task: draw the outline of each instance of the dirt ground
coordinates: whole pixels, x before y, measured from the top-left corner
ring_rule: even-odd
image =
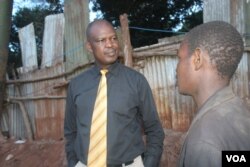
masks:
[[[59,141],[40,141],[26,142],[21,144],[17,144],[16,145],[15,140],[10,139],[0,145],[0,166],[3,167],[67,167],[66,162],[64,150],[64,142],[63,140]]]
[[[8,139],[4,142],[0,143],[0,167],[67,167],[67,162],[65,157],[64,146],[64,140],[56,141],[36,141],[30,142],[26,141],[22,143],[24,141],[17,141],[12,139]],[[164,149],[161,162],[161,167],[172,167],[176,166],[176,163],[184,137],[184,133],[179,132],[175,132],[171,130],[165,130],[166,137],[164,143]]]

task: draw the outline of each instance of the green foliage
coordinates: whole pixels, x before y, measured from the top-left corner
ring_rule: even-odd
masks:
[[[190,30],[192,28],[203,22],[203,15],[202,11],[197,11],[199,12],[193,13],[193,14],[186,17],[182,27],[179,31],[186,32]]]
[[[35,7],[29,8],[25,7],[23,8],[19,8],[18,10],[12,18],[11,34],[10,39],[9,51],[8,66],[20,67],[22,65],[21,58],[21,52],[19,40],[18,35],[18,29],[28,25],[28,24],[33,23],[34,25],[36,40],[37,46],[38,62],[39,66],[41,62],[42,48],[42,43],[44,27],[44,21],[45,17],[49,15],[54,14],[62,13],[63,11],[63,6],[60,2],[60,0],[46,0],[47,3],[33,6]]]
[[[149,29],[173,30],[182,25],[184,25],[186,31],[187,31],[194,26],[202,23],[202,0],[124,0],[120,1],[114,0],[91,0],[94,5],[92,11],[101,11],[103,15],[102,17],[112,22],[115,26],[119,26],[119,16],[124,13],[128,14],[129,26],[136,27],[141,27]],[[133,47],[136,47],[148,45],[156,43],[158,39],[163,37],[176,35],[175,33],[157,32],[153,32],[131,29],[130,30],[131,40]],[[193,20],[191,19],[196,18]],[[193,10],[196,9],[196,11]]]

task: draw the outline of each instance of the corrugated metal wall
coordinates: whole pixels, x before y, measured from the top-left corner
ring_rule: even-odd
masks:
[[[38,67],[37,58],[36,59],[37,54],[37,50],[36,45],[34,28],[33,23],[30,23],[30,24],[19,30],[19,36],[21,48],[22,54],[22,63],[24,68],[25,66],[25,70],[28,71],[34,69],[35,69]]]
[[[249,52],[245,52],[243,55],[242,59],[240,63],[236,72],[231,81],[231,85],[235,93],[240,97],[250,104],[249,98],[249,84],[250,80],[249,75],[249,65],[250,61],[249,58]]]
[[[159,114],[163,127],[171,129],[183,131],[187,130],[195,112],[195,106],[191,97],[180,95],[175,85],[176,81],[176,71],[177,59],[176,55],[182,36],[179,36],[171,38],[161,39],[158,44],[134,49],[134,68],[145,75],[152,89]],[[66,71],[64,62],[58,62],[51,67],[33,70],[27,73],[25,66],[20,75],[20,79],[34,79],[54,76],[67,72],[81,64],[85,64],[93,60],[91,59],[84,49],[83,42],[85,39],[84,34],[88,20],[88,12],[83,13],[83,8],[87,8],[87,2],[80,0],[67,0],[65,3],[65,49],[64,54],[66,58]],[[59,139],[63,137],[63,126],[65,99],[50,99],[42,98],[39,100],[22,100],[28,113],[35,139]],[[20,96],[17,88],[12,84],[8,84],[8,96],[38,97],[39,96],[62,96],[66,95],[66,87],[60,87],[54,90],[54,86],[69,80],[73,75],[65,79],[64,74],[59,77],[44,81],[40,81],[23,83],[18,86],[20,90]],[[27,134],[21,112],[18,105],[14,104],[9,104],[6,112],[2,118],[1,125],[4,131],[9,131],[11,136],[18,138],[26,138]],[[247,102],[249,98],[249,53],[245,52],[236,74],[232,80],[232,86],[235,92]],[[229,12],[227,7],[221,11],[226,14],[230,13],[230,18],[231,22],[235,17],[235,22],[242,31],[247,32],[243,25],[238,25],[244,23],[239,17],[246,17],[246,14],[242,15],[237,9],[242,9],[241,7],[237,8],[236,5],[229,7],[235,9],[235,15]],[[206,1],[204,8],[207,19],[219,5],[209,7],[210,3],[218,4],[217,0]],[[229,4],[226,0],[220,3],[227,6]],[[64,46],[52,46],[59,50]],[[75,70],[78,72],[83,71],[83,68]],[[221,18],[229,19],[224,14]],[[56,40],[50,44],[58,44]],[[61,39],[61,36],[54,39]],[[45,53],[49,56],[51,53]],[[60,56],[60,53],[55,54]]]
[[[153,56],[139,61],[143,61],[144,67],[137,70],[145,75],[151,87],[154,97],[158,111],[163,127],[176,130],[185,131],[189,125],[194,111],[194,105],[192,99],[189,97],[180,95],[176,87],[176,73],[175,69],[177,64],[177,60],[178,60],[176,56],[170,56],[167,55],[163,56]],[[142,62],[139,63],[142,64]]]
[[[44,35],[52,37],[49,44],[45,44],[43,50],[47,50],[42,54],[45,56],[42,63],[43,65],[41,69],[38,69],[25,64],[22,68],[19,69],[19,80],[31,80],[28,82],[24,82],[20,84],[8,84],[8,96],[12,98],[23,98],[18,100],[24,105],[25,112],[27,112],[29,121],[30,121],[34,139],[58,139],[63,138],[63,127],[65,98],[53,99],[47,99],[47,97],[56,96],[66,96],[65,88],[54,89],[55,86],[66,81],[63,76],[58,78],[38,81],[31,81],[39,78],[56,76],[56,75],[64,73],[64,67],[62,50],[63,46],[63,42],[58,42],[57,40],[63,40],[64,24],[64,17],[62,13],[57,15],[52,15],[49,22],[45,23]],[[27,138],[27,131],[21,110],[19,105],[12,103],[8,105],[8,121],[8,127],[10,135],[16,138]],[[37,46],[26,42],[22,43],[22,57],[25,63],[29,59],[33,59],[37,60],[37,54],[30,55],[33,57],[27,57],[27,50],[37,50],[31,46]],[[24,31],[20,30],[18,36],[22,36],[24,40],[20,41],[25,41],[25,37],[29,41],[35,41],[35,36],[31,34],[35,31],[29,26],[29,30]],[[56,28],[60,33],[52,31]],[[42,97],[38,100],[33,98]],[[50,26],[46,25],[50,23]],[[23,29],[27,29],[25,26]],[[47,68],[48,66],[52,67]]]
[[[85,39],[85,33],[87,25],[89,22],[89,17],[88,0],[65,0],[64,4],[65,24],[65,47],[66,71],[69,71],[79,65],[87,63],[93,60],[93,57],[87,54],[87,52],[84,46]]]
[[[247,1],[249,0],[219,0],[221,1],[215,0],[204,0],[204,8],[203,21],[206,22],[216,20],[222,20],[232,24],[243,35],[246,31],[246,23],[249,21],[245,20],[249,13],[249,11],[247,11],[247,6],[249,9],[250,2]]]
[[[134,59],[135,69],[144,74],[148,81],[151,87],[157,107],[158,111],[163,127],[180,131],[186,131],[188,128],[196,111],[196,107],[191,97],[189,96],[180,95],[176,86],[176,68],[178,59],[176,55],[169,55],[157,55],[138,59]],[[232,78],[231,85],[235,93],[239,96],[244,100],[249,103],[249,80],[248,75],[249,71],[248,64],[250,63],[248,54],[249,53],[245,52],[234,77]],[[173,45],[177,46],[174,41]],[[151,51],[150,47],[147,51]],[[168,45],[171,46],[171,44]]]
[[[220,20],[225,21],[231,24],[239,31],[243,38],[244,42],[246,48],[250,46],[250,26],[249,22],[250,14],[250,1],[248,0],[219,0],[221,1],[213,0],[204,0],[204,11],[203,18],[204,22],[207,22],[215,20]],[[250,54],[249,52],[245,52],[239,67],[240,68],[233,79],[233,81],[232,85],[235,91],[239,95],[243,98],[245,99],[249,98],[249,80],[250,76],[249,69],[249,64],[250,66],[249,59]]]
[[[191,97],[187,96],[180,95],[176,86],[176,68],[178,60],[177,57],[177,52],[179,45],[182,40],[184,36],[180,35],[174,37],[159,39],[159,43],[149,46],[134,49],[134,68],[143,74],[147,79],[151,87],[154,97],[158,111],[160,119],[164,128],[166,128],[181,131],[186,131],[190,124],[195,110],[195,106],[193,101]],[[144,56],[142,54],[150,53],[152,54],[149,56]],[[135,56],[137,55],[142,55],[142,56]]]
[[[42,99],[40,100],[35,100],[31,101],[35,107],[33,111],[35,115],[35,130],[36,128],[35,135],[35,139],[58,139],[63,138],[63,125],[64,117],[65,99]],[[32,84],[33,88],[32,96],[60,96],[66,96],[65,88],[54,89],[54,86],[60,83],[65,81],[64,77],[51,80],[37,82]],[[36,71],[30,75],[31,78],[35,78],[38,76],[43,77],[50,76],[54,76],[60,74],[64,72],[64,64],[60,63],[52,67],[39,70]]]
[[[21,47],[23,67],[19,69],[20,78],[22,78],[21,74],[24,73],[28,73],[38,68],[37,57],[37,50],[35,40],[35,36],[34,27],[32,23],[28,25],[19,30],[19,36]],[[9,130],[10,136],[14,136],[14,137],[22,139],[27,137],[26,130],[27,130],[25,126],[23,116],[19,105],[15,103],[13,103],[8,105],[8,109],[9,121],[8,119],[9,126]],[[12,85],[8,85],[8,96],[13,97],[19,97],[28,93],[26,92],[33,92],[33,89],[32,84],[28,83],[27,84],[19,86]],[[32,129],[35,130],[34,126],[35,118],[34,113],[35,115],[34,108],[35,107],[31,101],[27,101],[24,105],[27,113],[28,114]]]
[[[87,54],[84,47],[85,35],[86,27],[89,22],[88,0],[65,0],[65,14],[53,15],[46,17],[45,22],[45,26],[42,64],[41,69],[39,69],[31,63],[24,63],[25,66],[19,69],[19,80],[32,80],[45,77],[55,76],[72,70],[80,65],[81,67],[74,70],[75,74],[71,75],[63,75],[54,79],[50,79],[45,81],[32,81],[19,84],[18,88],[12,84],[8,84],[8,96],[16,98],[21,96],[24,99],[21,99],[27,113],[35,139],[58,139],[63,137],[63,125],[64,115],[65,99],[63,98],[47,99],[46,97],[55,96],[66,96],[66,86],[61,86],[54,90],[54,86],[62,84],[63,85],[67,82],[65,77],[69,79],[81,71],[89,65],[83,66],[82,65],[93,62],[93,57]],[[4,131],[9,131],[10,135],[16,138],[27,138],[27,130],[25,126],[20,107],[16,104],[10,103],[7,108],[7,111],[1,119],[1,126]],[[21,39],[23,61],[37,60],[37,52],[30,54],[30,49],[36,51],[35,44],[34,29],[32,25],[22,28],[19,35]],[[31,98],[41,97],[45,97],[38,100]],[[28,43],[26,41],[33,41],[32,45]],[[20,94],[16,93],[19,88]],[[27,66],[32,64],[32,68]],[[67,62],[63,62],[65,58]]]
[[[203,21],[206,22],[214,20],[223,20],[227,22],[230,22],[230,17],[228,17],[230,14],[230,6],[231,0],[204,0],[203,17]]]
[[[47,67],[49,67],[53,65],[53,63],[56,64],[62,62],[63,62],[64,56],[63,57],[64,51],[64,29],[65,24],[64,15],[62,12],[62,14],[52,15],[45,17],[45,29],[43,37],[43,41],[42,60],[41,66],[42,68]]]

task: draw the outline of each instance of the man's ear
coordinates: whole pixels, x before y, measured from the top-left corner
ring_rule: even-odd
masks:
[[[93,53],[92,47],[91,44],[87,41],[86,40],[85,46],[88,52]]]
[[[192,58],[193,56],[192,60],[194,67],[194,68],[196,71],[200,69],[202,67],[203,61],[202,52],[200,48],[196,48],[193,53]]]

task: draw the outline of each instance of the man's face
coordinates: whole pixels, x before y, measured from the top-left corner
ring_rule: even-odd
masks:
[[[117,60],[119,53],[119,45],[116,34],[112,26],[104,22],[99,22],[92,26],[92,27],[90,31],[90,37],[88,42],[87,43],[87,49],[91,52],[92,52],[94,56],[97,63],[98,64],[103,68],[107,67],[112,64]]]
[[[193,79],[192,64],[192,59],[191,55],[187,55],[189,54],[188,49],[188,45],[184,42],[182,42],[178,52],[178,56],[177,73],[177,81],[178,89],[181,94],[192,95],[192,89],[194,86]]]

